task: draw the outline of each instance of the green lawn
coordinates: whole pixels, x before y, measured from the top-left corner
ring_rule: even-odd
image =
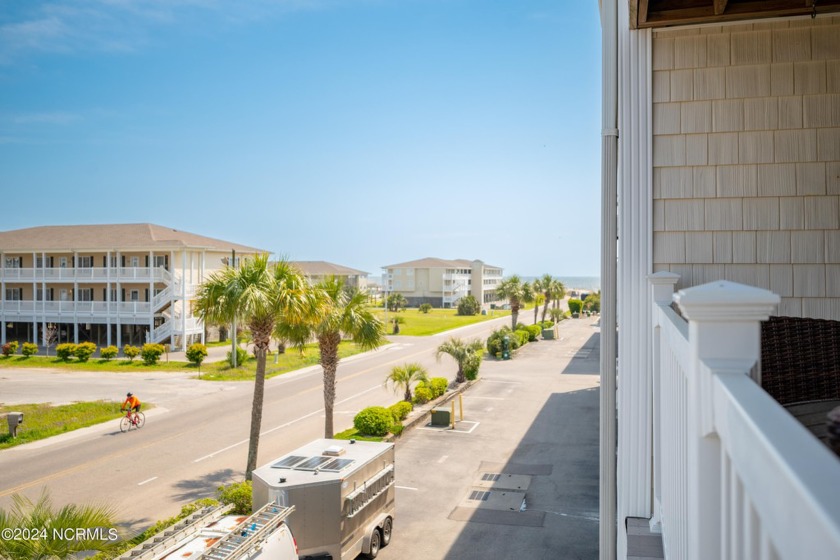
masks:
[[[103,422],[122,416],[119,402],[94,401],[55,406],[48,403],[40,404],[27,404],[0,406],[0,413],[13,412],[24,412],[24,421],[18,432],[18,437],[13,439],[6,430],[6,425],[2,426],[4,433],[0,434],[0,449],[3,449],[46,438]]]
[[[290,371],[317,364],[319,363],[320,355],[317,344],[308,344],[302,354],[298,349],[290,348],[279,357],[278,363],[275,364],[275,355],[273,354],[267,357],[266,370],[266,377],[270,378]],[[226,362],[221,362],[202,365],[201,379],[213,381],[238,381],[253,380],[256,372],[256,360],[250,355],[248,361],[240,367],[233,368]],[[362,352],[361,348],[352,342],[342,342],[339,347],[339,357],[343,358]]]
[[[419,336],[433,335],[444,331],[504,316],[510,316],[510,310],[489,310],[487,315],[463,316],[458,316],[455,309],[433,309],[427,314],[421,313],[415,308],[394,312],[388,311],[387,318],[391,324],[385,326],[387,334],[391,334],[393,327],[392,322],[395,316],[403,319],[404,323],[400,324],[400,335]],[[384,319],[384,310],[380,308],[373,310],[380,319]]]
[[[157,371],[185,372],[199,375],[199,368],[188,362],[166,361],[165,355],[157,365],[146,366],[139,357],[130,362],[123,359],[110,360],[92,359],[87,362],[80,362],[74,358],[67,362],[55,357],[35,356],[27,358],[19,355],[7,357],[0,356],[0,368],[53,368],[65,370],[112,372]],[[308,344],[302,354],[298,350],[291,348],[281,355],[276,365],[274,353],[268,356],[266,374],[271,377],[297,369],[318,363],[320,355],[316,344]],[[202,380],[223,381],[254,380],[257,362],[249,353],[249,359],[238,368],[231,368],[227,361],[202,364],[200,370],[200,376]],[[339,356],[343,358],[360,353],[361,349],[353,343],[343,341],[339,348]]]

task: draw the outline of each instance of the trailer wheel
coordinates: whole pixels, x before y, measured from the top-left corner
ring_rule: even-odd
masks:
[[[381,546],[384,547],[389,544],[391,539],[393,526],[393,522],[391,517],[387,517],[384,521],[382,527],[382,539]]]
[[[372,559],[377,557],[381,544],[381,537],[379,528],[375,528],[371,535],[369,552],[365,556]]]

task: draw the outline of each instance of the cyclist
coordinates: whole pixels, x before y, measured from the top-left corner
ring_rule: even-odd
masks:
[[[125,400],[121,407],[121,411],[125,411],[127,410],[133,413],[132,421],[136,423],[137,419],[136,413],[140,411],[141,405],[139,398],[138,398],[130,392],[128,392]]]

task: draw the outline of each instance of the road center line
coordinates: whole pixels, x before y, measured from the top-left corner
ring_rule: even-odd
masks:
[[[487,379],[486,378],[482,381],[485,383],[492,383],[511,384],[522,384],[522,382],[506,381]]]
[[[154,477],[153,477],[138,483],[137,485],[140,486],[158,479],[158,477],[156,476]]]
[[[396,485],[395,488],[400,489],[416,491],[418,490],[418,488],[403,486]]]
[[[264,436],[278,430],[284,428],[318,414],[324,412],[323,408],[309,413],[298,418],[277,426],[268,430],[261,432],[260,436]],[[192,462],[196,463],[212,457],[246,443],[250,440],[244,439],[217,451],[199,458]],[[341,404],[348,401],[363,395],[374,390],[381,388],[379,384],[337,402],[336,404]]]
[[[493,397],[479,396],[471,395],[467,397],[468,401],[470,399],[476,399],[495,400],[507,400],[507,398],[503,397]]]
[[[448,455],[444,455],[440,457],[440,459],[436,462],[439,464],[443,463],[444,462],[448,459]]]

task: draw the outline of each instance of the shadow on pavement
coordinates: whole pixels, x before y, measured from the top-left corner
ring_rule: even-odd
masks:
[[[182,480],[176,483],[175,487],[183,491],[179,493],[173,494],[172,498],[180,502],[189,502],[204,498],[215,498],[218,487],[224,485],[241,480],[241,473],[237,473],[232,469],[221,469],[205,475],[198,479],[190,480]]]
[[[483,471],[532,475],[524,512],[473,510],[459,521],[466,521],[457,539],[444,558],[454,560],[485,559],[598,559],[599,461],[599,388],[588,388],[566,393],[555,393],[551,395],[506,463],[482,463],[477,478]],[[586,373],[593,374],[591,362]]]
[[[597,375],[599,372],[600,350],[600,333],[593,333],[589,338],[573,355],[567,366],[563,369],[562,374],[568,374]]]

